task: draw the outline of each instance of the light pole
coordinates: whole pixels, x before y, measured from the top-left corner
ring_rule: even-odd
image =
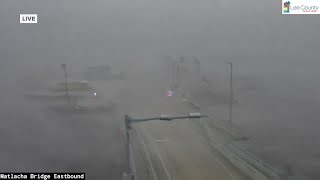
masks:
[[[196,67],[196,73],[200,73],[199,74],[201,73],[201,69],[200,62],[196,57],[193,57],[194,63]]]
[[[229,99],[230,97],[229,102],[229,122],[230,128],[232,131],[232,119],[233,121],[232,117],[233,111],[232,113],[233,109],[233,69],[232,62],[228,62],[226,63],[230,65],[230,94]]]
[[[67,101],[69,104],[69,92],[67,80],[67,77],[66,64],[61,64],[61,66],[64,71],[65,85],[65,89]]]
[[[130,180],[134,180],[134,175],[131,168],[130,164],[130,135],[129,130],[133,129],[132,128],[132,123],[137,123],[147,121],[157,120],[170,121],[177,119],[187,119],[194,118],[209,117],[205,115],[201,115],[200,113],[190,113],[186,116],[171,116],[162,115],[159,117],[152,118],[138,119],[134,119],[130,117],[127,115],[126,114],[124,119],[125,123],[126,139],[126,161],[127,165],[126,170],[127,172],[125,173],[128,178],[129,175],[130,179],[129,177]]]

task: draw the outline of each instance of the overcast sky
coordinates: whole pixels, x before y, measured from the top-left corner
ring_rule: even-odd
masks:
[[[90,64],[101,64],[105,62],[123,64],[125,63],[131,67],[148,65],[160,60],[165,56],[176,58],[182,55],[187,56],[196,56],[204,63],[217,63],[215,67],[218,71],[226,60],[234,61],[237,71],[260,73],[266,75],[304,75],[310,77],[316,75],[320,64],[319,57],[319,45],[320,40],[319,31],[320,24],[318,15],[281,15],[281,2],[248,0],[244,1],[223,1],[201,0],[193,1],[185,0],[106,0],[86,1],[82,0],[54,1],[18,0],[14,1],[2,0],[0,4],[0,40],[1,68],[2,74],[8,75],[7,71],[23,73],[31,71],[46,72],[50,69],[55,69],[61,63],[67,63],[74,67],[84,67]],[[19,17],[20,13],[38,13],[38,24],[19,24]]]

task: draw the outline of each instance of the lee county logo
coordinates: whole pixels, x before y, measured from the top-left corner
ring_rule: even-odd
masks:
[[[293,0],[289,1],[283,1],[283,5],[282,3],[283,9],[283,14],[320,14],[319,8],[320,6],[320,1],[316,0],[306,0],[302,2],[298,0]]]
[[[284,3],[283,6],[283,12],[285,13],[289,13],[290,11],[290,1],[288,1]]]
[[[20,23],[37,23],[37,14],[20,14]]]

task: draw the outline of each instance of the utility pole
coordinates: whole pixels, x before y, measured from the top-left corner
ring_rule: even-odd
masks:
[[[233,121],[232,117],[233,111],[232,113],[233,109],[233,69],[232,62],[230,62],[226,63],[230,65],[230,92],[229,99],[230,97],[229,102],[229,120],[230,130],[232,130],[232,119]]]
[[[64,71],[65,85],[65,91],[68,104],[69,102],[69,92],[67,78],[66,64],[61,64],[61,66]]]
[[[126,165],[127,165],[125,174],[126,176],[126,180],[134,180],[134,176],[131,168],[130,157],[130,137],[129,130],[131,130],[132,129],[131,124],[132,119],[127,115],[125,115],[125,125],[126,141]]]
[[[195,66],[196,70],[197,71],[195,72],[200,74],[201,73],[201,69],[200,62],[196,57],[193,57],[194,63],[196,67]]]

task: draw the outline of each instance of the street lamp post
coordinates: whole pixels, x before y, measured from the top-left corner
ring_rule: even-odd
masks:
[[[171,116],[162,115],[159,117],[152,118],[138,119],[134,119],[130,117],[127,115],[126,114],[124,119],[125,123],[126,138],[126,161],[127,165],[126,170],[127,172],[125,173],[128,178],[129,175],[130,179],[129,177],[130,180],[134,180],[134,175],[131,168],[130,157],[130,135],[129,130],[133,129],[132,128],[132,123],[137,123],[147,121],[157,120],[170,121],[177,119],[187,119],[194,118],[209,117],[205,115],[201,115],[200,113],[190,113],[186,116]]]
[[[66,97],[69,104],[69,92],[67,80],[67,77],[66,64],[61,64],[61,66],[64,71],[65,85],[65,87]]]
[[[232,131],[232,119],[233,121],[232,117],[233,111],[232,113],[233,109],[233,69],[232,62],[230,62],[226,63],[230,65],[230,94],[229,99],[230,97],[229,102],[229,122],[230,128]]]
[[[133,180],[134,178],[131,168],[130,163],[130,137],[129,130],[132,129],[131,124],[132,118],[127,115],[125,115],[125,125],[126,141],[126,166],[127,164],[126,169],[126,174],[127,176],[131,176],[131,179]]]

